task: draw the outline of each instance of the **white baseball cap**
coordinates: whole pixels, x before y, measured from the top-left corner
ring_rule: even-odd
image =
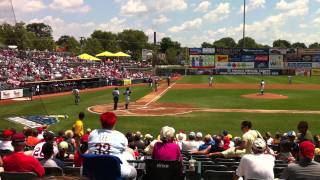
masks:
[[[261,152],[265,151],[266,147],[266,143],[265,140],[261,139],[262,138],[258,138],[253,142],[252,149],[253,149],[257,151]]]

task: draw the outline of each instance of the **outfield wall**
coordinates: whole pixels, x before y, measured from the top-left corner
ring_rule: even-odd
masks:
[[[195,69],[212,69],[212,72],[216,74],[224,74],[255,75],[261,74],[270,75],[320,75],[320,49],[309,49],[291,48],[287,49],[279,48],[243,49],[239,48],[189,48],[189,64],[190,68]]]

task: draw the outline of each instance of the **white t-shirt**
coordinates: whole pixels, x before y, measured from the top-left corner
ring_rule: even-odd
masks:
[[[200,146],[200,142],[198,141],[192,140],[190,141],[182,141],[182,151],[187,151],[198,150],[199,146]]]
[[[13,142],[11,141],[0,141],[0,150],[9,150],[13,152],[14,150],[14,149],[11,143]]]
[[[89,148],[89,153],[92,154],[99,154],[103,155],[104,154],[108,154],[118,156],[122,154],[125,150],[128,144],[127,138],[121,132],[114,130],[100,129],[96,129],[91,132],[89,138],[88,144]]]
[[[32,153],[32,156],[38,159],[44,158],[44,156],[42,152],[42,149],[43,145],[47,142],[40,142],[42,143],[38,143],[35,147]],[[58,152],[58,149],[56,145],[54,145],[53,148],[55,149],[53,149],[54,151],[54,156],[53,154],[54,158]]]
[[[237,170],[236,171],[237,176],[241,177],[244,176],[246,180],[247,179],[254,179],[273,180],[274,178],[274,174],[273,170],[275,163],[275,157],[271,155],[267,154],[248,154],[243,156],[241,160]]]
[[[267,145],[272,145],[273,139],[274,138],[269,137],[271,138],[267,139]]]

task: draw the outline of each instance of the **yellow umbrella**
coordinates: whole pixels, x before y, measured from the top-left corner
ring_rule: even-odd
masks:
[[[85,53],[83,54],[82,54],[78,56],[80,59],[87,60],[95,61],[99,61],[100,59]]]
[[[118,52],[114,54],[116,57],[130,57],[130,55],[122,52]]]
[[[99,54],[95,55],[98,57],[113,57],[116,55],[110,52],[106,51],[104,52],[103,52]]]

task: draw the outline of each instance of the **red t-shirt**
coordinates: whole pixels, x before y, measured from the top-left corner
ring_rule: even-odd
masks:
[[[75,155],[74,156],[74,161],[75,167],[81,167],[83,163],[83,158],[79,152],[80,151],[76,151]]]
[[[40,177],[41,177],[45,174],[45,170],[44,169],[38,160],[31,156],[28,156],[26,155],[22,152],[14,152],[10,154],[5,156],[3,159],[3,166],[5,171],[12,172],[34,172]]]

